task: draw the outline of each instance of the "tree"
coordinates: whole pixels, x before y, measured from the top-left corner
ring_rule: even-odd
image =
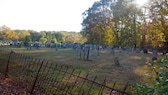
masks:
[[[32,30],[29,30],[31,37],[31,38],[33,42],[38,41],[39,41],[39,40],[41,37],[40,33],[36,31]]]
[[[54,34],[57,40],[57,42],[62,43],[60,42],[64,43],[65,41],[65,36],[66,36],[65,32],[55,32]]]
[[[24,40],[23,41],[25,46],[29,46],[29,42],[31,41],[31,37],[30,36],[26,36]]]
[[[48,31],[40,31],[41,38],[42,36],[43,38],[46,37],[46,32]]]
[[[73,33],[69,34],[67,34],[65,38],[65,42],[68,43],[73,43],[77,42],[76,38],[75,35],[76,37],[75,33],[71,34]]]
[[[107,11],[108,11],[104,5],[105,2],[101,1],[99,2],[95,2],[92,7],[85,11],[83,14],[84,19],[82,24],[83,28],[82,34],[87,37],[89,43],[100,44],[104,45],[106,44],[111,45],[112,43],[113,42],[109,42],[113,40],[113,36],[108,34],[112,34],[107,22],[108,17],[105,15],[108,15]]]
[[[76,42],[83,44],[87,41],[86,37],[84,37],[80,32],[78,33],[77,34],[77,41]]]
[[[48,42],[47,41],[47,38],[41,37],[43,38],[40,38],[39,42],[44,43]]]
[[[148,37],[148,42],[150,42],[154,48],[163,46],[164,45],[163,42],[165,42],[165,36],[163,32],[162,31],[162,27],[161,26],[163,25],[154,23],[152,24],[153,23],[148,23],[148,29],[147,33]]]
[[[167,33],[168,29],[168,18],[167,20],[168,14],[168,1],[166,0],[153,0],[149,1],[152,2],[148,5],[150,6],[149,8],[150,16],[150,20],[153,25],[159,28],[156,30],[158,30],[163,33],[165,37],[164,38],[161,43],[166,43],[164,44],[168,49],[168,31]]]
[[[18,38],[17,34],[15,33],[17,32],[15,32],[9,28],[5,26],[1,26],[3,27],[0,27],[0,31],[1,29],[0,33],[0,37],[1,39],[9,41],[10,40],[17,40]]]
[[[51,42],[52,38],[52,32],[47,32],[46,35],[47,41],[50,42]]]
[[[24,40],[26,36],[30,36],[30,32],[26,30],[17,30],[18,39],[20,40]]]
[[[82,24],[83,28],[82,34],[86,36],[87,36],[89,42],[96,44],[103,44],[110,45],[115,44],[117,47],[122,45],[126,45],[131,42],[136,46],[134,46],[136,49],[137,39],[139,37],[139,33],[138,31],[139,29],[138,18],[140,14],[139,10],[137,8],[135,11],[135,4],[132,4],[126,0],[120,0],[115,2],[111,0],[102,0],[94,3],[92,7],[85,11],[83,14],[84,19]],[[132,40],[128,40],[129,37]]]
[[[57,43],[57,39],[55,38],[53,39],[51,39],[51,43]]]

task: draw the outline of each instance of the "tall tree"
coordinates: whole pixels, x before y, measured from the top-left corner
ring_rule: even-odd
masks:
[[[52,32],[47,32],[46,35],[47,41],[50,42],[51,42],[52,38]]]
[[[17,36],[18,34],[18,39],[23,41],[24,40],[26,36],[30,36],[30,32],[26,30],[18,30]]]
[[[24,40],[23,41],[25,46],[29,46],[29,42],[31,41],[31,37],[30,36],[26,36]]]
[[[158,27],[159,31],[163,33],[165,37],[163,41],[162,39],[162,43],[165,43],[165,45],[168,49],[168,1],[166,0],[151,0],[150,6],[149,11],[150,9],[150,19],[154,27]]]
[[[65,32],[55,32],[54,34],[57,40],[57,42],[62,43],[66,42],[65,41],[65,36],[66,36]]]
[[[9,40],[7,41],[12,40],[17,40],[18,38],[17,34],[15,33],[17,32],[15,32],[9,28],[5,26],[1,26],[3,27],[0,27],[0,38],[4,40]]]
[[[31,37],[31,39],[33,42],[38,41],[39,41],[39,40],[41,37],[40,33],[36,31],[32,30],[29,30]]]
[[[113,41],[113,36],[108,34],[112,34],[111,31],[111,27],[110,29],[107,22],[108,16],[106,15],[109,15],[107,11],[108,11],[108,10],[104,3],[107,3],[103,1],[99,1],[101,2],[95,2],[92,7],[85,11],[83,14],[84,19],[82,25],[83,25],[83,29],[82,34],[86,36],[87,36],[88,40],[88,42],[96,44],[102,44],[102,45],[104,44],[111,45]]]
[[[109,45],[114,44],[115,41],[116,46],[119,46],[124,45],[122,41],[126,41],[123,39],[127,39],[130,38],[133,40],[132,42],[135,46],[134,47],[136,48],[138,33],[138,29],[137,29],[139,25],[137,25],[138,21],[137,19],[139,16],[139,11],[138,11],[135,9],[135,4],[133,5],[131,7],[131,3],[126,0],[120,0],[116,1],[108,0],[102,0],[99,2],[95,2],[93,5],[93,6],[83,13],[84,19],[82,24],[83,26],[83,34],[87,35],[89,41],[93,42],[91,43],[101,44],[105,44]],[[127,43],[131,42],[130,40],[127,40]]]
[[[43,38],[40,38],[39,42],[44,43],[48,42],[47,41],[47,38],[41,37]]]

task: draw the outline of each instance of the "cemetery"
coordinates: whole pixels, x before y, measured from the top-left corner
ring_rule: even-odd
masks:
[[[80,2],[71,0],[59,0],[55,2],[52,0],[51,1],[43,0],[37,1],[27,0],[23,2],[15,0],[0,0],[0,9],[2,12],[0,19],[0,95],[168,95],[168,0],[89,0],[80,0]],[[81,10],[78,15],[77,9],[80,9],[85,6],[86,10]],[[87,6],[89,1],[92,1],[92,5]],[[81,23],[75,24],[78,19]],[[80,28],[77,30],[73,30],[73,28]],[[80,16],[82,16],[82,22],[79,17]]]
[[[30,50],[25,47],[10,47],[12,46],[1,47],[1,50],[7,50],[12,51],[17,54],[23,54],[27,56],[29,56],[33,58],[45,59],[46,61],[51,62],[55,65],[62,66],[68,66],[68,68],[72,68],[79,73],[80,71],[82,72],[82,76],[87,76],[87,79],[93,79],[96,75],[96,80],[101,82],[102,81],[106,80],[107,85],[113,85],[113,83],[117,83],[115,85],[117,86],[116,89],[123,89],[123,85],[128,82],[129,84],[126,91],[129,93],[133,93],[130,91],[133,90],[132,86],[139,82],[143,82],[145,81],[147,69],[144,67],[150,62],[152,62],[164,56],[162,52],[157,52],[156,50],[152,51],[148,51],[148,53],[147,54],[145,49],[145,53],[142,49],[140,52],[134,51],[131,49],[127,48],[123,50],[122,48],[111,48],[111,46],[103,49],[91,48],[95,45],[80,45],[78,44],[77,46],[67,47],[57,48],[58,50],[54,48],[48,47],[38,47],[40,48],[32,47],[31,50]],[[25,62],[22,64],[24,64],[28,63],[26,61],[22,61]],[[52,63],[44,63],[46,64],[50,64]],[[29,59],[24,59],[27,60],[31,60]],[[17,63],[17,60],[13,60],[16,61]],[[10,72],[9,75],[11,74],[12,75]],[[86,75],[89,74],[89,76]],[[76,48],[73,47],[78,47]],[[18,56],[20,55],[15,55]]]

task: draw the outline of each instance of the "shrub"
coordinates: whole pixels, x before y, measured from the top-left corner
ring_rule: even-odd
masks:
[[[136,86],[134,93],[136,95],[168,95],[168,56],[166,56],[154,62],[149,63],[146,67],[147,67],[147,76],[146,83],[142,84],[138,83]]]

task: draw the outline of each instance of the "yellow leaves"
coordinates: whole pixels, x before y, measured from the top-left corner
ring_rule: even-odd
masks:
[[[148,37],[147,35],[148,39],[147,37],[148,41],[150,41],[154,47],[161,46],[164,41],[165,43],[165,37],[166,37],[164,33],[163,32],[164,28],[160,25],[162,24],[149,24],[148,27],[149,27],[147,33]]]
[[[18,35],[20,39],[22,39],[26,37],[26,36],[30,36],[30,32],[27,31],[27,30],[23,30],[19,32]]]
[[[105,30],[104,34],[105,42],[106,45],[112,45],[114,42],[115,38],[113,34],[112,35],[112,30],[111,29],[107,27]]]
[[[5,30],[4,28],[2,32],[1,30],[1,35],[0,33],[1,38],[7,40],[11,40],[18,39],[18,37],[16,33],[16,31],[15,33],[12,29],[11,31],[10,28],[5,28]]]

